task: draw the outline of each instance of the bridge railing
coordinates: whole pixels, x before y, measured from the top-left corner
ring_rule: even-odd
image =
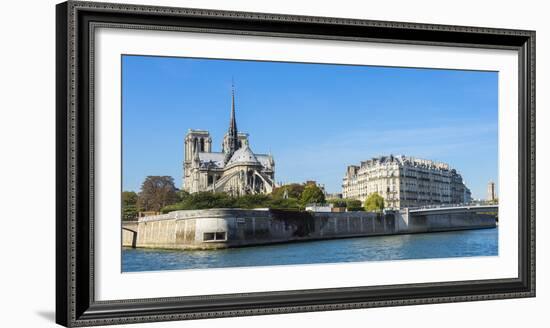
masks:
[[[489,204],[469,203],[462,203],[458,204],[444,204],[428,205],[417,207],[412,207],[407,209],[410,211],[419,210],[423,210],[445,208],[452,208],[467,207],[471,208],[480,207],[498,207],[498,204]]]

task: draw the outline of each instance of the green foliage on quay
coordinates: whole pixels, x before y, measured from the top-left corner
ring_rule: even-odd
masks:
[[[314,203],[317,204],[324,204],[325,202],[325,196],[322,190],[316,185],[312,183],[310,183],[305,186],[303,191],[300,196],[300,201],[303,206]]]
[[[257,194],[253,195],[234,196],[221,192],[217,193],[209,192],[197,192],[199,193],[188,194],[181,202],[171,205],[166,206],[160,211],[163,213],[179,210],[190,210],[216,208],[242,208],[246,209],[261,208],[286,209],[291,209],[300,210],[300,204],[294,199],[286,199],[273,197],[272,195]]]
[[[354,199],[347,199],[346,202],[346,207],[348,211],[362,211],[366,210],[361,206],[361,201]]]
[[[380,212],[384,209],[384,198],[380,195],[375,192],[370,194],[367,198],[365,202],[365,207],[367,211]]]
[[[327,202],[334,205],[333,206],[333,207],[342,208],[346,208],[347,211],[362,211],[366,210],[361,206],[361,201],[355,199],[351,199],[347,198],[345,199],[339,198],[336,198],[332,199],[328,199]]]
[[[215,208],[241,208],[245,209],[262,208],[298,210],[304,210],[307,205],[312,203],[321,204],[332,203],[334,207],[345,208],[349,211],[360,211],[364,210],[359,200],[349,199],[332,199],[326,200],[323,190],[313,182],[301,184],[295,183],[288,184],[275,188],[271,194],[262,194],[235,196],[222,192],[200,192],[191,194],[185,191],[175,189],[173,178],[165,176],[148,176],[142,184],[140,192],[126,191],[122,192],[122,220],[136,220],[141,212],[157,212],[166,213],[178,210],[191,210]]]
[[[261,208],[280,209],[303,210],[307,204],[314,203],[325,203],[325,197],[323,192],[315,183],[299,184],[293,183],[276,188],[270,195],[263,194],[232,196],[226,193],[220,192],[215,193],[211,192],[201,192],[190,194],[183,192],[179,193],[180,201],[162,208],[160,212],[165,213],[178,210],[189,210],[215,208],[242,208],[246,209]]]
[[[133,220],[137,218],[139,210],[138,204],[138,196],[136,192],[130,191],[124,191],[122,194],[122,220]]]
[[[305,188],[305,184],[292,183],[290,184],[283,185],[274,189],[271,195],[272,195],[274,199],[277,198],[281,199],[285,198],[300,199],[303,192]]]

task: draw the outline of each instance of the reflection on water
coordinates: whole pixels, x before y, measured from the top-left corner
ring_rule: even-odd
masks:
[[[346,262],[436,258],[486,256],[498,256],[498,228],[488,229],[433,233],[353,238],[293,243],[219,250],[197,251],[184,251],[136,249],[124,248],[122,254],[122,272],[186,269],[281,265],[292,264],[332,263]]]

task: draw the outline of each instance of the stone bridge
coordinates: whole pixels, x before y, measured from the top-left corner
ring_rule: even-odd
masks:
[[[468,229],[486,228],[495,227],[498,214],[498,205],[456,205],[454,206],[428,207],[418,208],[406,208],[399,211],[398,218],[398,226],[400,231],[406,231],[410,233],[419,232],[431,232]]]
[[[431,207],[412,208],[408,209],[409,214],[416,216],[420,215],[439,214],[469,213],[489,213],[498,212],[498,205],[461,205],[457,206]]]

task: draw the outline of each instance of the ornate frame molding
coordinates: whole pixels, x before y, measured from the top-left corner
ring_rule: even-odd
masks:
[[[56,204],[57,209],[56,242],[56,322],[65,326],[83,326],[284,313],[485,300],[535,296],[535,32],[531,31],[334,18],[133,5],[76,1],[70,1],[57,5],[56,86],[57,129],[56,180],[57,187]],[[93,229],[94,173],[93,169],[94,149],[93,127],[94,123],[93,74],[94,57],[93,42],[95,30],[99,27],[255,35],[270,37],[287,37],[447,46],[510,49],[518,51],[520,60],[519,100],[519,231],[519,278],[508,279],[361,287],[166,298],[99,301],[94,300],[94,250]]]

